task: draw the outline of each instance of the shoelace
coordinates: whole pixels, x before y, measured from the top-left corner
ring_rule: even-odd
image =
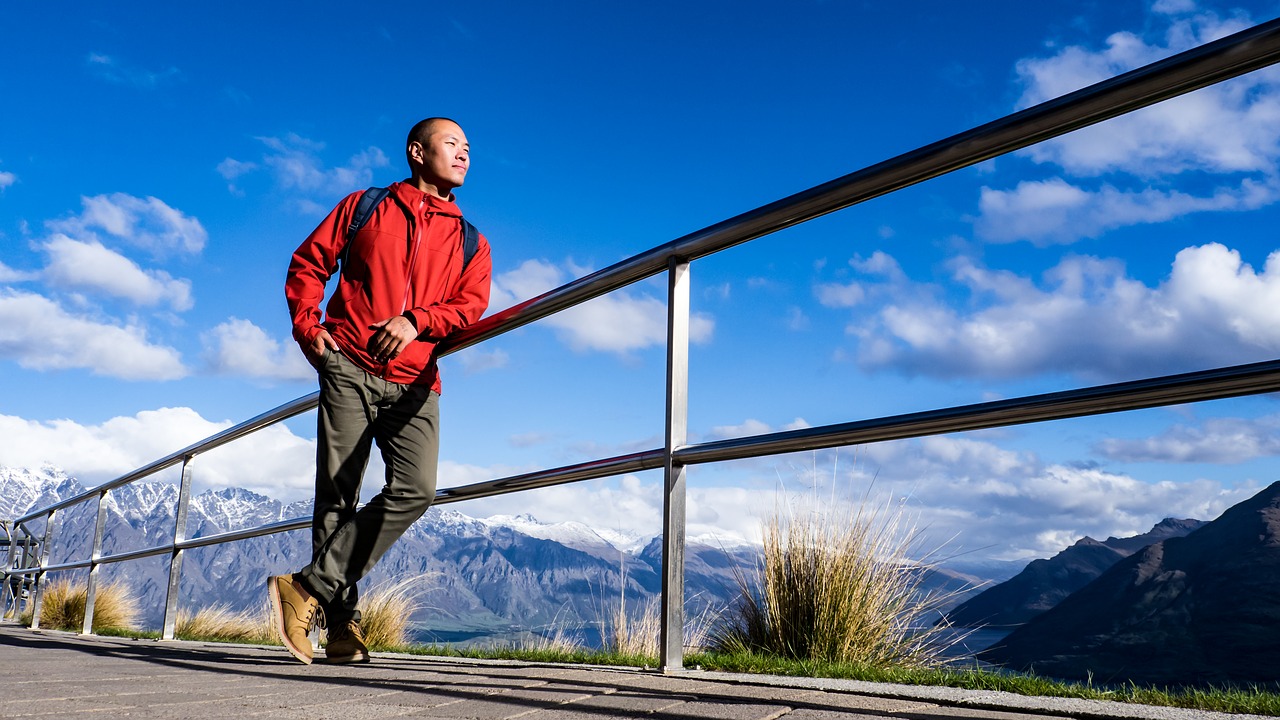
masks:
[[[344,639],[349,636],[362,643],[364,642],[363,628],[356,620],[350,620],[340,627],[335,627],[329,636],[329,642],[333,642],[340,639]]]

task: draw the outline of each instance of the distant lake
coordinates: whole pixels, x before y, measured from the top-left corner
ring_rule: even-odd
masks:
[[[574,639],[585,649],[600,649],[603,645],[601,630],[597,623],[573,628],[543,628],[532,630],[513,628],[505,630],[464,630],[442,631],[420,626],[414,633],[412,642],[429,645],[443,645],[459,648],[529,646],[536,646],[539,640],[545,640],[560,632],[564,637]],[[949,658],[959,659],[970,656],[1000,641],[1011,632],[1012,628],[972,630],[962,628],[944,631],[940,638],[944,642],[955,641],[945,654]]]

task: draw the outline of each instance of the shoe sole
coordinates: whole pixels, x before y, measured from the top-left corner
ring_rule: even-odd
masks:
[[[312,664],[312,656],[294,645],[284,631],[284,621],[283,604],[279,595],[278,582],[277,577],[271,577],[268,581],[269,599],[272,606],[272,620],[279,638],[286,649],[297,659],[305,664]]]
[[[323,664],[364,664],[370,662],[370,656],[366,653],[358,653],[347,656],[337,656],[339,657],[326,656]]]

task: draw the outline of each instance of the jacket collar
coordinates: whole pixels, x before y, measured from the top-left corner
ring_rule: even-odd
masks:
[[[454,196],[451,192],[449,200],[442,200],[435,196],[422,191],[408,181],[403,181],[392,184],[391,189],[392,193],[402,205],[417,214],[420,207],[423,212],[441,214],[461,217],[462,213],[454,201]]]

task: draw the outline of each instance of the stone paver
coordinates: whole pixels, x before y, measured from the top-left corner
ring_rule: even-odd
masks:
[[[163,718],[170,720],[217,718],[267,718],[356,720],[400,717],[489,720],[614,720],[643,717],[670,720],[831,720],[858,718],[913,720],[1018,720],[1054,718],[1140,718],[1144,720],[1199,720],[1216,716],[1238,720],[1244,717],[1091,701],[1060,701],[954,690],[799,678],[781,678],[696,672],[667,675],[648,671],[378,654],[372,664],[355,666],[301,665],[279,648],[121,639],[32,630],[0,622],[0,718]]]

